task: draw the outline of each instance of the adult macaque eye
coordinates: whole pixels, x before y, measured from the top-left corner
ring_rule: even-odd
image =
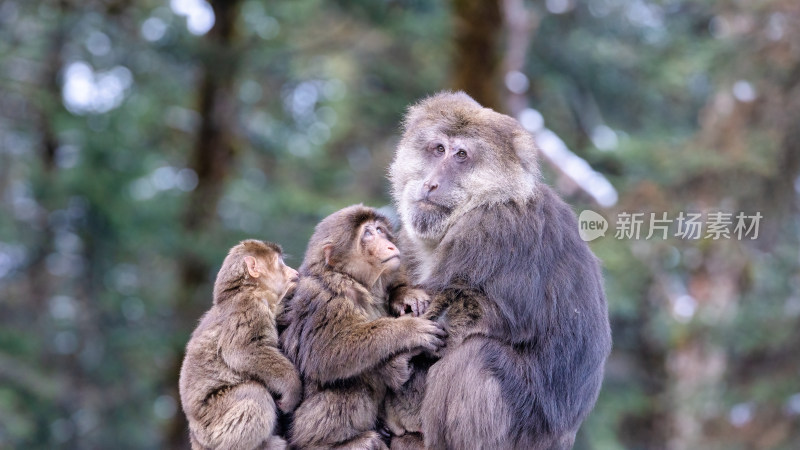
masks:
[[[372,237],[373,235],[372,231],[368,230],[370,229],[365,229],[362,237],[363,239],[367,239]]]
[[[438,144],[435,148],[435,152],[438,154],[443,154],[445,150],[444,146],[442,144]]]
[[[463,160],[467,158],[467,152],[464,150],[460,150],[456,153],[456,157],[461,160]]]

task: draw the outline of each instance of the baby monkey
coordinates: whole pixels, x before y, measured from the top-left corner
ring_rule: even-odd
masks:
[[[300,272],[302,276],[282,319],[288,325],[280,338],[287,355],[299,368],[304,381],[305,398],[295,413],[289,440],[293,446],[304,449],[330,448],[367,449],[387,448],[376,430],[388,389],[398,389],[411,375],[407,360],[420,351],[435,352],[443,345],[444,330],[434,322],[407,314],[398,318],[388,317],[388,307],[394,307],[399,313],[406,306],[418,314],[427,302],[427,295],[422,291],[410,288],[405,280],[399,252],[393,241],[388,220],[372,208],[356,204],[332,214],[318,224],[310,240]]]
[[[276,318],[281,300],[297,282],[298,272],[284,264],[281,248],[276,244],[255,240],[245,240],[231,249],[224,261],[215,281],[212,307],[202,318],[188,343],[180,375],[179,385],[182,408],[188,419],[192,449],[284,449],[287,441],[274,434],[277,415],[276,406],[282,411],[292,412],[302,396],[302,385],[295,366],[279,351]]]

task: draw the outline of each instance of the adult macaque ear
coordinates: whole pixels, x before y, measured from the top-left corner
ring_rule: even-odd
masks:
[[[532,175],[538,179],[539,177],[538,154],[539,150],[532,134],[526,130],[520,127],[514,134],[513,141],[513,146],[516,153],[520,160],[525,171]]]
[[[323,247],[323,254],[326,265],[331,265],[331,257],[333,249],[332,245],[328,244]]]
[[[258,278],[261,274],[257,268],[257,262],[255,258],[251,256],[246,256],[244,258],[247,270],[250,276],[254,278]]]

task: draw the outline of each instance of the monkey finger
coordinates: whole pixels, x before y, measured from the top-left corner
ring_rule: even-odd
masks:
[[[426,310],[427,310],[430,303],[429,301],[424,299],[420,299],[419,301],[418,299],[418,315],[420,315],[424,314]]]
[[[440,324],[436,322],[431,322],[430,327],[426,327],[425,332],[430,334],[434,336],[444,338],[449,334],[444,327]]]
[[[403,304],[394,304],[393,306],[392,304],[392,309],[396,314],[398,316],[402,316],[406,314],[406,306]]]
[[[419,306],[418,299],[412,299],[410,306],[411,307],[412,315],[415,317],[419,317],[420,313],[419,312]]]
[[[442,340],[437,338],[433,338],[435,339],[432,339],[425,345],[422,347],[426,350],[431,353],[435,353],[439,350],[445,346],[445,342]]]

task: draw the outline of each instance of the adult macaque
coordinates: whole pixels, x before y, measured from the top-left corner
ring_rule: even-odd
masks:
[[[279,351],[276,318],[280,301],[297,280],[298,272],[284,264],[280,247],[275,244],[247,239],[231,249],[218,274],[214,287],[213,306],[203,317],[188,343],[179,381],[181,403],[189,423],[191,445],[193,449],[284,449],[287,441],[274,434],[277,415],[276,406],[285,412],[293,411],[301,399],[302,387],[299,375],[293,364]],[[276,403],[274,395],[280,397]]]
[[[428,371],[418,422],[422,435],[416,444],[425,448],[548,449],[571,449],[577,430],[596,402],[611,341],[606,301],[598,261],[579,236],[577,220],[571,209],[539,178],[534,139],[516,120],[481,106],[465,93],[440,93],[411,107],[405,119],[404,132],[388,174],[403,227],[399,243],[407,259],[410,278],[433,296],[425,317],[438,321],[448,332],[447,345]],[[411,434],[397,437],[398,446],[409,446]],[[413,424],[414,411],[397,423]]]
[[[397,318],[387,317],[388,297],[409,296],[414,300],[394,299],[400,304],[424,304],[426,296],[409,288],[402,276],[400,254],[393,241],[388,220],[371,208],[355,205],[336,212],[320,222],[310,240],[300,272],[302,277],[281,321],[288,325],[281,335],[282,347],[299,369],[304,382],[304,400],[296,411],[290,435],[291,444],[299,448],[352,448],[375,449],[387,447],[376,430],[387,389],[400,387],[409,377],[408,358],[421,351],[436,352],[443,344],[444,331],[434,322],[407,314]]]

